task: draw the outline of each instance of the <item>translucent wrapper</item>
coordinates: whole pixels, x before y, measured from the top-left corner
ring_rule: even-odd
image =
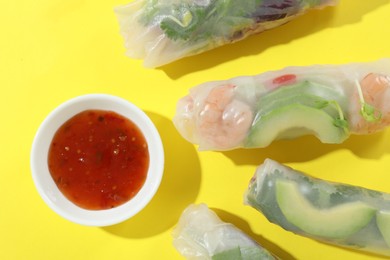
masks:
[[[269,221],[278,225],[284,229],[306,237],[337,245],[384,255],[390,255],[390,194],[349,185],[324,181],[309,176],[268,159],[257,170],[249,185],[245,198],[245,203],[262,212]]]
[[[178,101],[176,114],[173,120],[177,129],[183,137],[194,144],[198,144],[200,150],[228,150],[238,148],[252,148],[267,147],[273,140],[295,138],[303,135],[314,134],[322,143],[341,143],[352,134],[370,134],[384,129],[390,122],[390,59],[382,59],[375,62],[355,63],[340,65],[318,65],[303,67],[288,67],[278,71],[273,71],[253,76],[244,76],[222,81],[207,82],[191,89],[189,94]]]
[[[337,4],[335,0],[225,0],[136,0],[126,5],[114,9],[119,21],[121,34],[124,38],[128,56],[139,59],[144,59],[145,67],[156,67],[166,64],[184,57],[197,54],[228,43],[232,43],[245,38],[250,35],[279,26],[287,22],[311,9]]]
[[[196,260],[206,259],[221,260],[226,259],[245,260],[262,259],[266,260],[277,259],[248,236],[232,224],[221,221],[217,215],[204,204],[191,205],[185,209],[176,227],[173,232],[174,239],[173,243],[178,252],[187,259],[198,259]]]

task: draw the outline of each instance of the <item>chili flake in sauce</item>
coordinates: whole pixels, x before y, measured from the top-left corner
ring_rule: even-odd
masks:
[[[132,121],[112,111],[94,110],[86,110],[76,115],[63,124],[57,131],[51,143],[48,158],[48,166],[52,177],[58,187],[65,196],[75,204],[83,208],[93,210],[101,210],[116,207],[128,201],[136,195],[145,182],[149,165],[149,155],[147,143],[142,133]]]

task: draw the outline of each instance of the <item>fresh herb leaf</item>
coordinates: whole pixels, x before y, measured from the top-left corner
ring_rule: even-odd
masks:
[[[316,104],[316,108],[321,109],[323,109],[327,107],[328,106],[332,106],[336,109],[338,113],[338,117],[333,120],[333,124],[337,127],[342,128],[347,134],[349,130],[349,125],[347,120],[345,119],[343,111],[341,107],[337,101],[335,100],[327,101],[329,100],[324,100],[322,101],[318,101]]]
[[[269,1],[261,0],[247,0],[243,1],[231,0],[211,0],[206,4],[200,4],[195,1],[184,1],[177,3],[167,3],[157,0],[145,0],[145,5],[143,14],[140,21],[146,25],[158,24],[169,39],[176,40],[186,40],[190,39],[194,42],[207,39],[213,37],[223,37],[230,38],[237,37],[245,28],[249,28],[250,25],[257,22],[257,13],[262,11],[269,12],[270,3],[272,3],[276,0]],[[286,9],[296,8],[297,10],[305,8],[312,5],[317,5],[319,0],[304,0],[298,1],[284,0],[280,0],[280,15],[268,15],[268,19],[263,21],[270,21],[284,17]]]
[[[201,7],[197,7],[183,6],[184,5],[177,7],[177,10],[173,14],[168,16],[161,21],[160,27],[164,32],[170,39],[175,40],[181,39],[184,40],[188,40],[197,28],[200,22],[204,20],[207,14],[207,10]]]
[[[336,118],[338,119],[334,119],[334,122],[333,122],[335,126],[340,128],[347,129],[348,129],[348,122],[344,119]]]
[[[337,101],[333,100],[334,101],[330,101],[330,104],[333,104],[337,110],[339,114],[339,117],[335,119],[334,120],[333,122],[335,126],[343,129],[345,133],[348,133],[349,131],[349,126],[348,122],[345,118],[341,107]]]
[[[369,196],[373,198],[381,198],[383,196],[381,192],[375,190],[367,189],[366,191]]]
[[[363,104],[362,102],[361,113],[361,114],[366,121],[371,122],[376,122],[380,121],[382,117],[382,113],[370,104],[364,102]]]
[[[348,185],[344,185],[338,184],[333,187],[337,190],[336,191],[330,195],[330,203],[335,205],[353,201],[355,201],[360,197],[362,193],[362,189],[358,187]]]
[[[361,107],[360,112],[364,119],[368,122],[375,122],[380,121],[382,117],[382,113],[374,107],[371,105],[365,102],[361,86],[358,80],[355,81],[359,96],[360,101],[361,103]]]
[[[212,37],[232,37],[234,33],[253,23],[253,18],[251,15],[260,5],[263,0],[248,0],[244,1],[226,0],[223,1],[215,0],[210,1],[207,5],[202,5],[194,3],[183,3],[167,5],[163,5],[154,0],[150,0],[146,5],[142,21],[146,24],[148,22],[158,22],[161,29],[167,37],[173,40],[186,40],[190,39],[194,42]]]

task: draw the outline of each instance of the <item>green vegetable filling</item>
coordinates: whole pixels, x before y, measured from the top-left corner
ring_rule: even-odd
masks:
[[[147,25],[157,22],[164,33],[171,39],[175,41],[181,40],[184,41],[190,40],[194,42],[208,39],[216,37],[222,37],[229,38],[233,37],[246,28],[250,29],[252,25],[256,23],[256,17],[257,13],[264,13],[263,15],[269,18],[265,21],[271,21],[287,15],[285,9],[291,10],[294,6],[297,13],[301,9],[313,7],[318,4],[318,0],[307,0],[288,3],[279,7],[271,6],[266,1],[260,0],[248,0],[244,1],[228,0],[221,1],[217,0],[212,0],[206,4],[185,2],[172,4],[163,4],[156,0],[146,0],[143,14],[140,21]],[[275,9],[279,15],[274,15]]]
[[[281,210],[288,221],[298,227],[303,231],[311,235],[329,238],[345,238],[357,232],[367,225],[375,214],[376,210],[364,202],[356,201],[342,204],[325,209],[319,209],[310,203],[301,192],[297,184],[289,181],[276,181],[276,195],[278,204]]]
[[[223,251],[212,256],[212,260],[255,260],[253,259],[270,260],[275,259],[269,252],[265,250],[258,246],[246,247],[239,247],[239,246],[225,251]]]
[[[308,134],[313,134],[319,138],[323,143],[340,143],[348,137],[349,133],[349,128],[347,120],[344,115],[343,109],[346,105],[345,97],[333,89],[314,82],[304,81],[291,85],[282,87],[264,96],[258,101],[257,112],[246,142],[247,147],[264,147],[271,143],[273,140],[293,138]]]

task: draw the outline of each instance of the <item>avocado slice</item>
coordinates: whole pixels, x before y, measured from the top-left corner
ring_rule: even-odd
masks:
[[[390,211],[378,211],[376,217],[376,219],[377,225],[384,239],[389,247],[390,247]]]
[[[376,211],[376,210],[365,203],[358,201],[341,204],[327,209],[319,209],[312,205],[301,193],[296,183],[289,181],[282,181],[280,180],[276,182],[276,198],[280,209],[288,221],[307,233],[314,236],[318,236],[326,238],[345,238],[355,233],[364,227],[370,222]]]
[[[349,133],[344,128],[337,126],[335,119],[324,111],[297,103],[294,103],[275,110],[257,118],[250,130],[245,145],[247,147],[267,147],[272,141],[280,139],[286,139],[293,138],[309,134],[313,134],[324,143],[341,143],[348,137]]]

